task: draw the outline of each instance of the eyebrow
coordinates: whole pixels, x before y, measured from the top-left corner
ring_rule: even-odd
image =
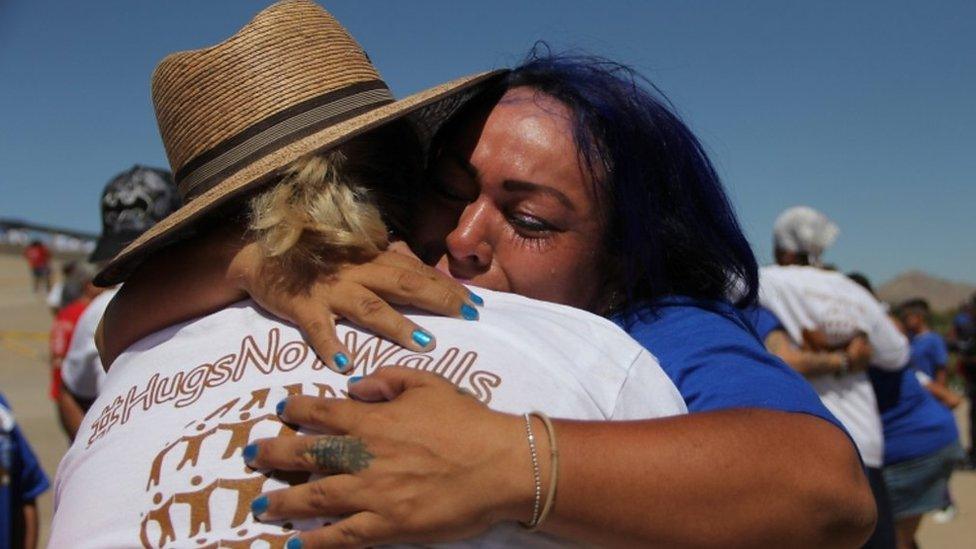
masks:
[[[519,180],[505,180],[502,187],[509,192],[540,192],[549,195],[559,201],[563,206],[572,211],[577,211],[576,207],[564,193],[552,187],[540,184]],[[452,160],[452,162],[469,176],[476,181],[480,181],[480,177],[477,169],[465,158],[453,150],[446,150],[442,153],[445,158]]]
[[[511,192],[540,192],[548,195],[554,198],[569,210],[576,211],[576,207],[564,193],[552,187],[540,184],[518,180],[505,180],[502,187]]]

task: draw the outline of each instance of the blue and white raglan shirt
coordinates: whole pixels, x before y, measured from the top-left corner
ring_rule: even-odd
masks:
[[[19,513],[24,503],[33,500],[49,488],[49,482],[38,461],[16,423],[14,416],[5,398],[0,393],[0,547],[9,547],[12,539],[11,526],[14,522],[15,514]]]
[[[755,408],[810,414],[844,428],[826,408],[810,385],[780,359],[767,351],[748,314],[756,311],[742,311],[727,302],[700,300],[684,296],[670,296],[657,300],[652,307],[646,307],[613,319],[656,358],[667,375],[672,379],[692,413],[738,408]],[[779,325],[774,316],[768,315],[765,324]]]

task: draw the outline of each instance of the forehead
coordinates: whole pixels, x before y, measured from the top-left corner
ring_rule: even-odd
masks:
[[[498,102],[475,113],[464,123],[451,148],[469,161],[483,177],[530,181],[534,183],[562,187],[577,187],[581,191],[591,189],[591,179],[581,164],[573,133],[572,113],[566,105],[549,95],[527,87],[520,87],[507,91]]]
[[[489,113],[485,125],[485,136],[498,140],[498,144],[508,144],[522,148],[528,148],[536,154],[553,154],[566,155],[572,158],[576,158],[576,148],[574,140],[570,109],[558,100],[546,94],[527,87],[520,87],[507,91]]]

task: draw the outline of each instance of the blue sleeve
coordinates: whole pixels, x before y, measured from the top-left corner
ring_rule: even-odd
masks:
[[[27,440],[22,434],[18,428],[14,428],[13,437],[17,446],[19,469],[19,477],[18,481],[20,497],[22,501],[32,500],[36,498],[50,487],[49,480],[40,465]]]
[[[786,330],[779,319],[768,309],[759,305],[754,305],[742,313],[750,323],[758,336],[760,341],[764,342],[770,333],[777,330]]]
[[[948,350],[945,342],[939,334],[933,333],[930,353],[934,370],[945,369],[949,360]]]
[[[756,408],[809,414],[826,420],[844,429],[838,420],[827,410],[814,390],[801,376],[765,349],[746,318],[729,306],[729,310],[716,312],[696,307],[665,307],[652,316],[644,314],[639,321],[623,324],[629,333],[655,356],[685,399],[690,413],[739,408]]]
[[[19,427],[15,425],[9,433],[10,439],[13,446],[13,468],[11,482],[15,496],[22,501],[33,500],[50,487],[49,480],[40,465],[27,440],[23,435]],[[0,405],[11,410],[5,398],[0,393]]]

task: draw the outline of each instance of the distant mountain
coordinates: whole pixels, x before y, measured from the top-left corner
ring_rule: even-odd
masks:
[[[976,292],[976,284],[951,281],[920,271],[913,270],[901,274],[877,288],[878,298],[894,305],[911,298],[921,297],[927,300],[934,311],[945,311],[956,307],[966,300]]]

